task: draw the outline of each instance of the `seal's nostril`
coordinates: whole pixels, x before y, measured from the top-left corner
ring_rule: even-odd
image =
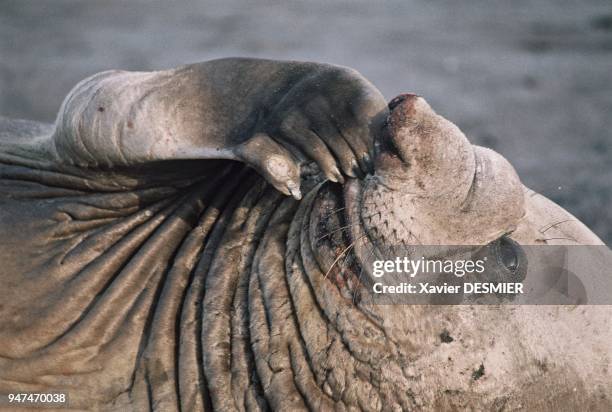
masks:
[[[399,95],[390,101],[388,104],[389,109],[392,110],[400,104],[405,101],[409,99],[412,100],[416,100],[419,96],[415,94],[409,93],[406,93]]]

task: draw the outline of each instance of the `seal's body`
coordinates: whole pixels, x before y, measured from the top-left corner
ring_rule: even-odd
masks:
[[[543,244],[562,237],[586,244],[601,243],[583,224],[555,225],[544,237],[539,228],[573,217],[559,207],[523,187],[511,166],[497,153],[471,145],[456,127],[433,112],[423,99],[407,94],[386,105],[374,87],[351,69],[308,63],[228,59],[157,73],[106,72],[83,81],[69,94],[54,126],[6,119],[0,121],[0,280],[0,393],[67,391],[72,408],[103,410],[295,410],[504,409],[559,410],[580,407],[608,410],[611,397],[609,308],[425,306],[369,305],[355,298],[371,276],[365,263],[369,254],[385,257],[389,244],[488,244],[509,236],[520,245]]]

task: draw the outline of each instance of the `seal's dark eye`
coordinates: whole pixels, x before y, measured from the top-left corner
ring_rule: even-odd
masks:
[[[519,265],[519,260],[518,251],[513,241],[504,236],[499,241],[499,258],[502,264],[509,270],[513,272],[516,271]]]

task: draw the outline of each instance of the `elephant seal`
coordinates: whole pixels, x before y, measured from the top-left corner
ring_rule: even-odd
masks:
[[[422,97],[403,94],[387,105],[377,89],[354,70],[322,64],[248,59],[222,59],[160,72],[103,72],[81,82],[67,95],[54,125],[4,119],[0,123],[0,263],[0,393],[62,391],[68,393],[70,408],[93,410],[482,410],[539,410],[610,409],[612,396],[610,307],[369,305],[354,298],[372,276],[365,263],[369,254],[388,257],[390,244],[477,245],[511,241],[516,245],[560,243],[602,244],[591,231],[554,203],[524,187],[510,164],[500,154],[470,144],[457,127],[434,112]],[[351,262],[338,263],[351,252]]]

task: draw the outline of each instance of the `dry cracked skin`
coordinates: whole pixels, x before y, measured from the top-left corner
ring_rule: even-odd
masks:
[[[222,59],[160,72],[103,72],[79,83],[64,101],[55,125],[0,119],[0,280],[0,393],[67,391],[72,408],[99,410],[545,410],[612,409],[610,306],[474,306],[374,305],[357,298],[373,277],[366,263],[370,254],[389,259],[392,245],[482,245],[511,240],[513,245],[603,244],[587,227],[549,200],[524,187],[510,163],[495,151],[472,145],[455,125],[435,113],[423,98],[405,93],[387,105],[377,89],[354,70],[325,64],[246,59]]]

